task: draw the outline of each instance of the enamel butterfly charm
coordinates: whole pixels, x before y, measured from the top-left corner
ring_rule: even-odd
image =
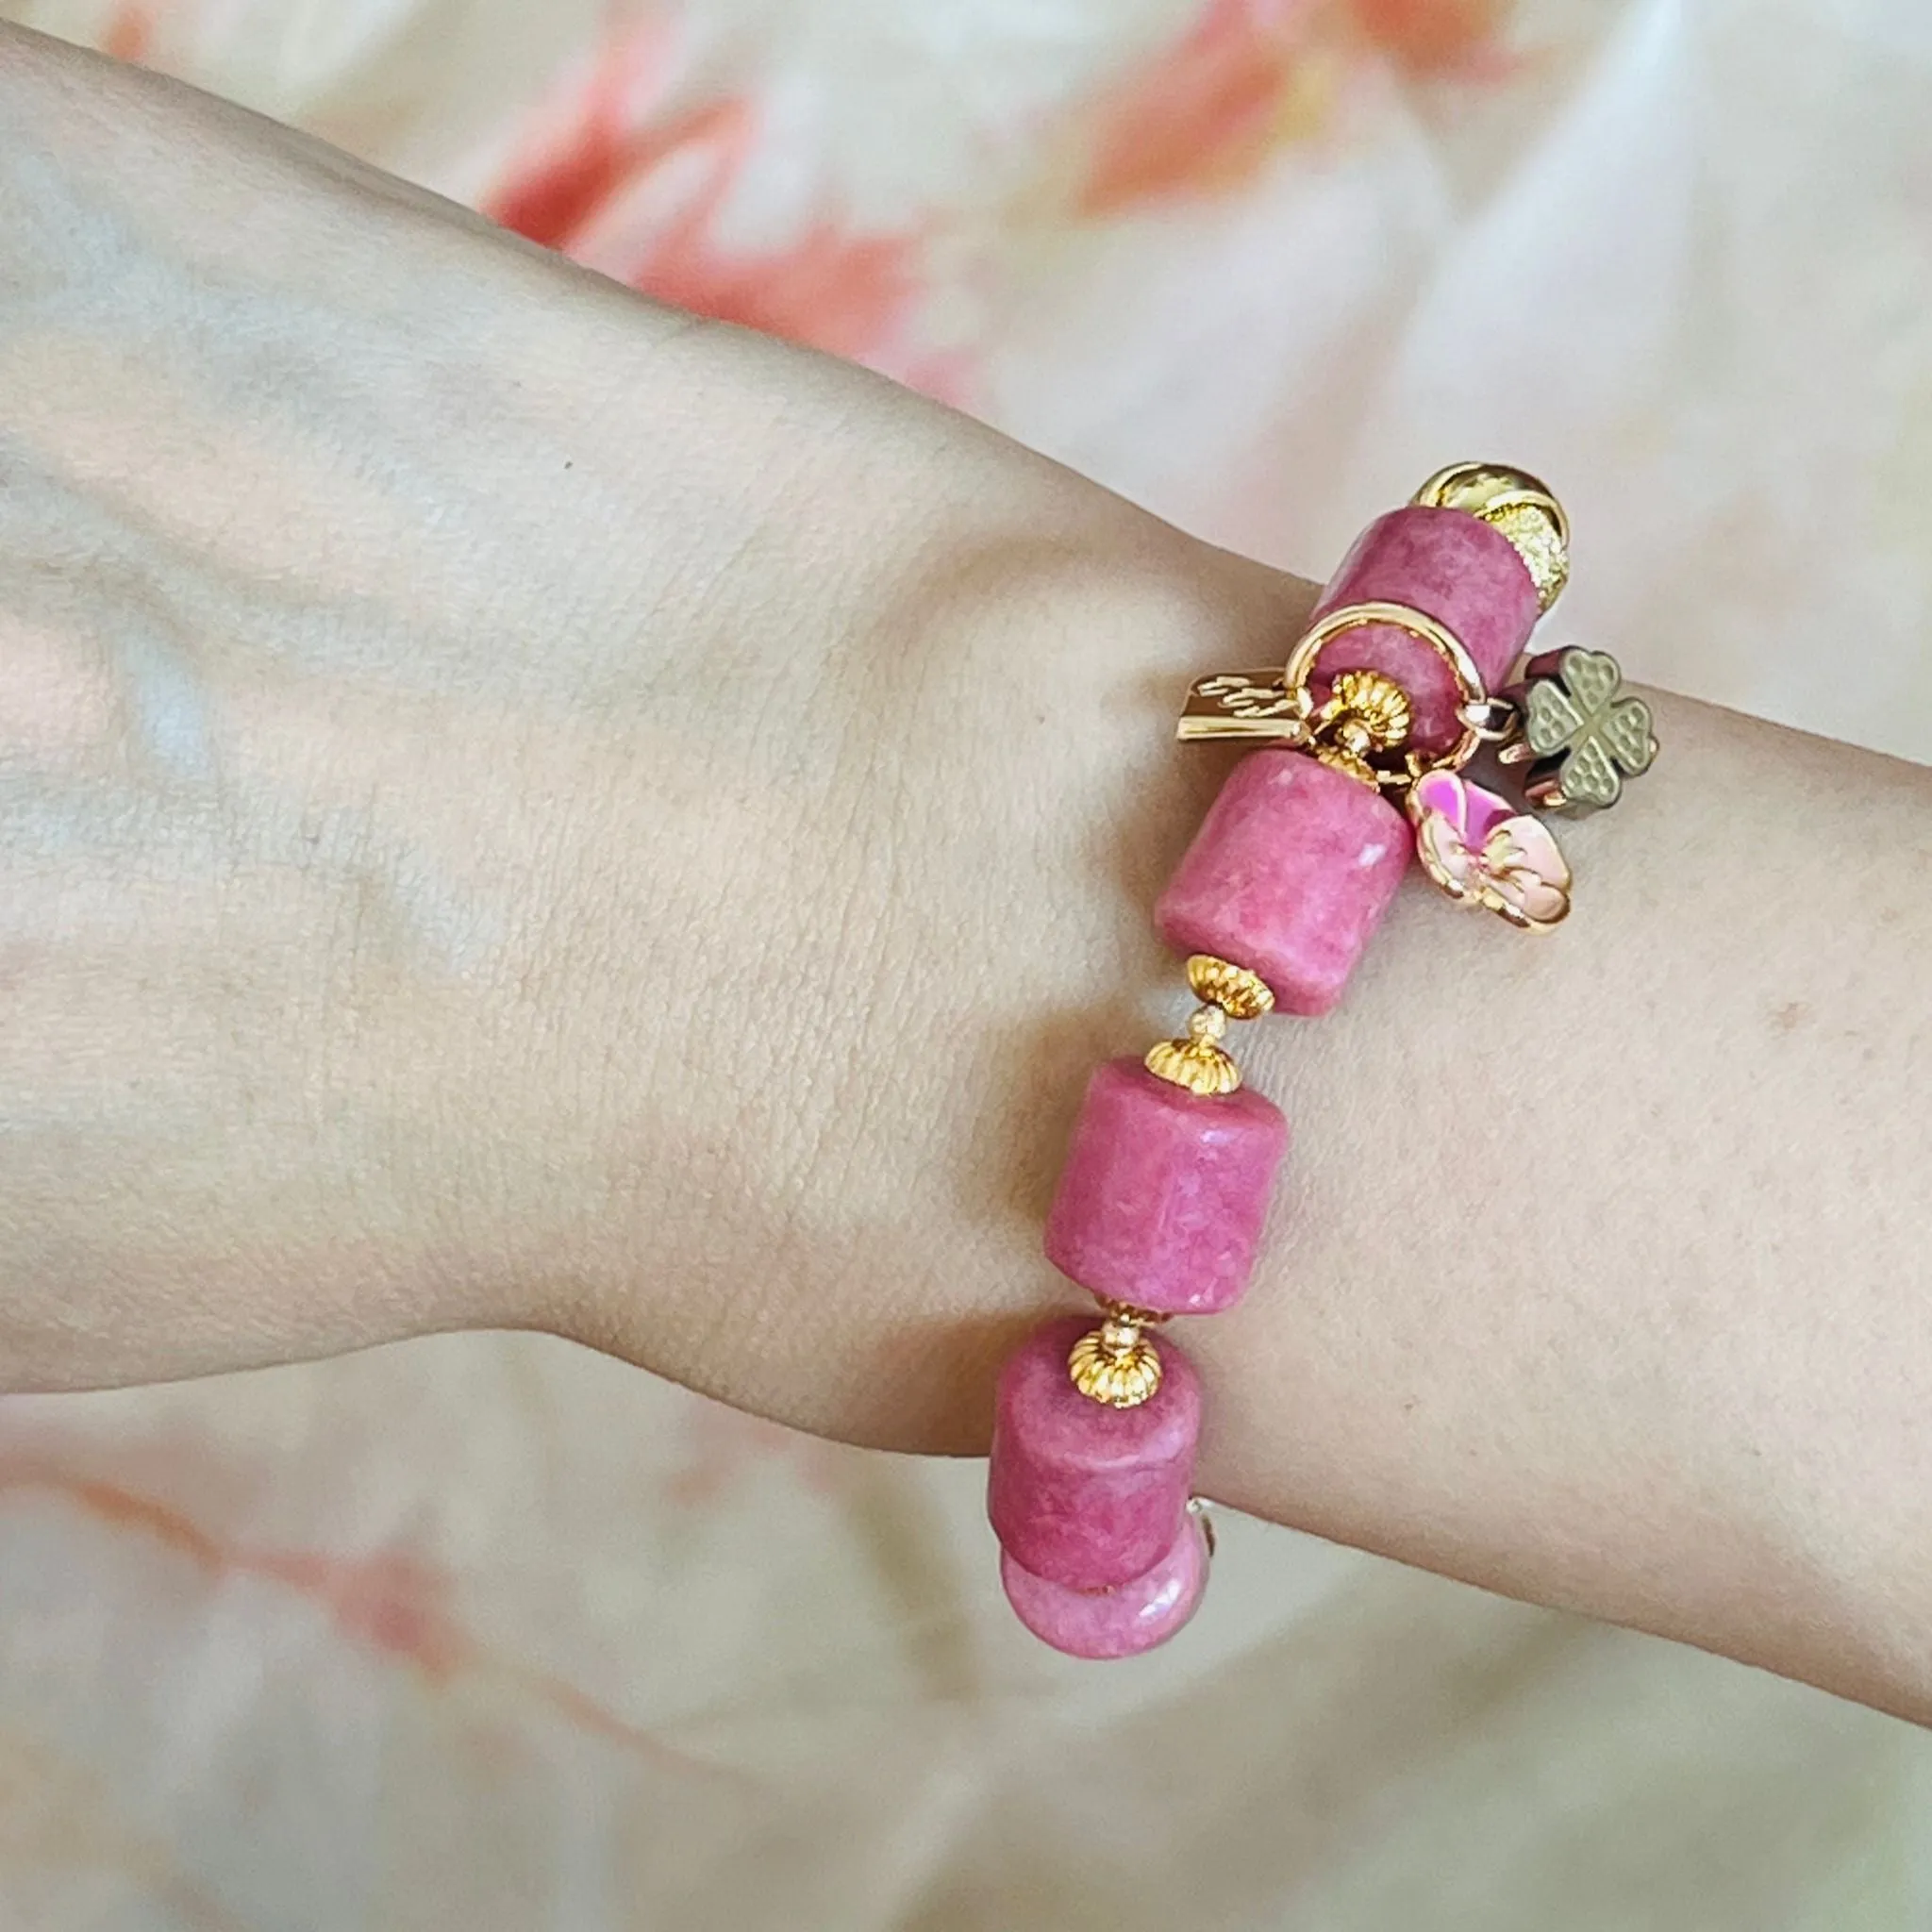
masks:
[[[1450,898],[1466,906],[1486,908],[1523,930],[1546,931],[1563,920],[1570,910],[1571,871],[1552,833],[1536,816],[1516,812],[1507,801],[1449,770],[1435,770],[1420,777],[1408,791],[1407,809],[1416,832],[1418,855],[1431,880]]]

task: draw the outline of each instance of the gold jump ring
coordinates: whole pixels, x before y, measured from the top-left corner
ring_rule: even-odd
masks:
[[[1474,758],[1484,741],[1483,734],[1462,714],[1488,704],[1489,695],[1480,672],[1463,642],[1450,629],[1424,612],[1398,602],[1372,601],[1338,607],[1310,627],[1296,642],[1282,674],[1283,689],[1291,694],[1305,694],[1325,646],[1351,630],[1376,625],[1393,626],[1431,647],[1449,667],[1457,683],[1459,694],[1458,719],[1463,728],[1455,747],[1432,759],[1412,749],[1405,758],[1409,783],[1432,770],[1459,770]]]

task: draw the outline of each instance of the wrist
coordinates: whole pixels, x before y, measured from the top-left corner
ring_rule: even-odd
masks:
[[[709,889],[680,910],[666,1088],[621,1083],[606,1143],[623,1150],[639,1191],[592,1235],[586,1304],[572,1331],[734,1402],[828,1434],[901,1448],[974,1450],[985,1444],[985,1389],[1003,1341],[1054,1280],[1037,1254],[1037,1219],[1085,1064],[1144,1028],[1160,970],[1142,910],[1214,780],[1212,771],[1169,758],[1166,708],[1190,665],[1228,650],[1267,656],[1306,609],[1307,587],[1200,547],[1059,472],[943,418],[933,444],[908,449],[903,471],[821,491],[837,526],[811,541],[865,555],[860,593],[834,565],[773,646],[756,730],[711,732],[688,751],[704,821],[689,842]],[[891,542],[879,541],[867,493],[893,502]],[[573,940],[575,958],[592,962],[608,942]],[[660,1146],[666,1117],[684,1122],[680,1145]]]

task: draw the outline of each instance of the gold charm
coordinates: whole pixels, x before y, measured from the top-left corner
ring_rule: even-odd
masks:
[[[1123,1409],[1140,1407],[1157,1394],[1162,1379],[1161,1358],[1139,1323],[1111,1312],[1101,1327],[1076,1340],[1067,1360],[1070,1378],[1082,1395],[1106,1406]]]
[[[1312,701],[1306,690],[1290,692],[1277,671],[1260,670],[1215,674],[1196,681],[1191,688],[1176,731],[1181,741],[1238,739],[1293,747],[1307,743]]]
[[[1650,708],[1641,698],[1624,693],[1621,668],[1609,655],[1573,647],[1530,659],[1515,696],[1523,720],[1522,736],[1499,754],[1504,764],[1531,763],[1524,793],[1537,808],[1578,816],[1617,804],[1625,779],[1647,773],[1658,751]]]
[[[1419,505],[1455,508],[1474,515],[1496,528],[1521,556],[1536,586],[1541,610],[1547,612],[1560,595],[1569,576],[1569,526],[1566,513],[1554,494],[1534,475],[1503,464],[1464,461],[1442,470],[1425,483],[1412,500]]]

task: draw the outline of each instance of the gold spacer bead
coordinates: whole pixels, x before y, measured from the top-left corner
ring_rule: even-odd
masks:
[[[1546,612],[1557,599],[1568,580],[1570,534],[1567,515],[1558,501],[1539,477],[1507,465],[1485,462],[1462,462],[1441,471],[1418,491],[1413,500],[1418,504],[1460,509],[1493,525],[1521,556],[1535,583],[1541,609]]]
[[[1209,1041],[1191,1039],[1158,1041],[1146,1054],[1143,1064],[1154,1075],[1202,1096],[1224,1095],[1239,1090],[1242,1080],[1237,1065],[1224,1049]]]
[[[1407,741],[1413,721],[1412,706],[1406,691],[1383,674],[1359,667],[1342,672],[1334,680],[1329,699],[1313,717],[1316,758],[1363,784],[1379,789],[1385,780],[1369,761],[1374,755],[1399,750]]]
[[[1191,1040],[1213,1044],[1224,1037],[1229,1019],[1227,1012],[1216,1003],[1209,1002],[1199,1007],[1188,1020],[1188,1033]]]
[[[1158,1327],[1172,1319],[1168,1313],[1142,1308],[1112,1299],[1100,1298],[1100,1307],[1111,1320],[1140,1328]]]
[[[1191,990],[1199,999],[1219,1006],[1232,1020],[1244,1021],[1260,1017],[1273,1009],[1275,998],[1265,981],[1251,971],[1214,956],[1197,954],[1187,958],[1186,973]]]
[[[1334,680],[1329,700],[1319,717],[1334,721],[1337,740],[1364,758],[1370,751],[1396,750],[1407,741],[1412,726],[1413,711],[1407,693],[1386,675],[1360,667],[1341,672]]]
[[[1100,1329],[1080,1337],[1069,1353],[1068,1369],[1072,1383],[1082,1395],[1105,1406],[1124,1409],[1139,1407],[1152,1398],[1161,1385],[1162,1366],[1158,1352],[1136,1325],[1109,1321]]]
[[[1357,716],[1349,715],[1342,718],[1335,727],[1334,740],[1337,749],[1358,762],[1365,762],[1370,753],[1376,749],[1374,734],[1368,725]]]

